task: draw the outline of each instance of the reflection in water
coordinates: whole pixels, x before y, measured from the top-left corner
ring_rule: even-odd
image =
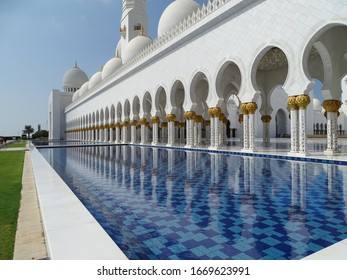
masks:
[[[347,191],[344,179],[347,175],[346,167],[340,166],[283,161],[209,153],[128,146],[87,147],[41,150],[43,154],[108,233],[128,256],[134,259],[298,259],[347,237],[346,223]]]

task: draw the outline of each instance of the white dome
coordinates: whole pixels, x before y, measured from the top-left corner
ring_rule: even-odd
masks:
[[[91,89],[101,82],[102,80],[102,72],[100,71],[96,73],[95,73],[91,78],[89,82],[89,89]]]
[[[79,90],[77,90],[73,95],[72,100],[73,102],[78,99],[79,95]]]
[[[122,57],[122,43],[121,39],[120,39],[116,47],[116,49],[115,56]]]
[[[104,65],[102,73],[102,79],[104,79],[111,75],[112,74],[119,68],[122,66],[122,59],[118,57],[114,57],[111,59]]]
[[[80,88],[83,84],[89,80],[87,75],[86,75],[84,71],[77,67],[77,63],[74,67],[66,72],[63,77],[63,88]]]
[[[321,103],[319,99],[315,98],[313,98],[313,109],[316,110],[321,110]]]
[[[177,25],[181,22],[200,7],[200,5],[196,2],[192,0],[176,0],[167,7],[164,11],[159,21],[158,28],[158,37],[162,36],[164,34]]]
[[[87,82],[83,84],[79,91],[79,97],[83,96],[89,89],[89,83],[87,80]]]
[[[121,54],[124,62],[125,63],[128,61],[143,49],[153,41],[149,38],[145,36],[139,35],[130,41],[126,47],[125,52]]]

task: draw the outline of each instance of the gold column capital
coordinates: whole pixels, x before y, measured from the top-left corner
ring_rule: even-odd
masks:
[[[160,118],[157,116],[153,116],[152,119],[152,123],[155,124],[159,124],[160,122]]]
[[[292,110],[298,110],[298,106],[296,102],[296,96],[290,96],[289,98],[288,96],[287,103],[287,104],[291,111]]]
[[[255,114],[255,113],[258,108],[257,104],[254,102],[251,102],[247,103],[247,110],[249,115],[251,115]]]
[[[240,109],[242,113],[242,115],[248,115],[249,114],[248,110],[248,106],[246,105],[249,103],[243,103],[240,105]]]
[[[339,110],[341,106],[342,102],[339,100],[334,100],[330,99],[332,100],[324,100],[324,102],[322,104],[323,108],[328,112],[330,112],[337,113]]]
[[[122,127],[126,127],[130,124],[126,121],[122,122]]]
[[[205,120],[204,122],[205,126],[210,126],[211,122],[210,124],[210,120]]]
[[[271,121],[272,117],[269,115],[263,115],[261,118],[262,122],[267,123],[269,123]]]
[[[176,120],[176,115],[174,114],[168,114],[167,113],[166,118],[168,122],[172,122]]]
[[[130,125],[132,126],[136,126],[137,124],[137,120],[134,119],[130,121]]]
[[[140,121],[141,126],[142,125],[146,125],[147,123],[147,119],[145,118],[141,118]]]
[[[162,128],[167,128],[168,127],[168,123],[166,122],[162,122]]]
[[[194,122],[198,123],[202,123],[203,119],[202,116],[198,115],[197,114],[194,118]]]
[[[211,107],[213,108],[209,108],[208,111],[209,116],[213,118],[219,117],[222,112],[222,111],[220,107]]]
[[[303,95],[305,94],[296,96],[296,103],[300,110],[302,110],[306,109],[308,105],[310,102],[310,97],[307,95]]]
[[[182,128],[186,127],[185,126],[185,122],[180,122],[179,126]]]
[[[194,111],[188,111],[184,113],[184,117],[188,120],[192,120],[196,115]]]

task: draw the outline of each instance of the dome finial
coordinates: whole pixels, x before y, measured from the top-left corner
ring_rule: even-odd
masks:
[[[75,63],[74,68],[78,68],[77,63],[77,61],[75,61]]]

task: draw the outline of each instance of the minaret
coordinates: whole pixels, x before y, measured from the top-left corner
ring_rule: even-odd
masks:
[[[148,37],[149,29],[148,18],[146,10],[146,0],[122,0],[123,4],[121,24],[121,35],[123,43],[122,44],[123,46],[129,42],[137,36],[142,34],[140,30],[144,30],[144,35]]]

